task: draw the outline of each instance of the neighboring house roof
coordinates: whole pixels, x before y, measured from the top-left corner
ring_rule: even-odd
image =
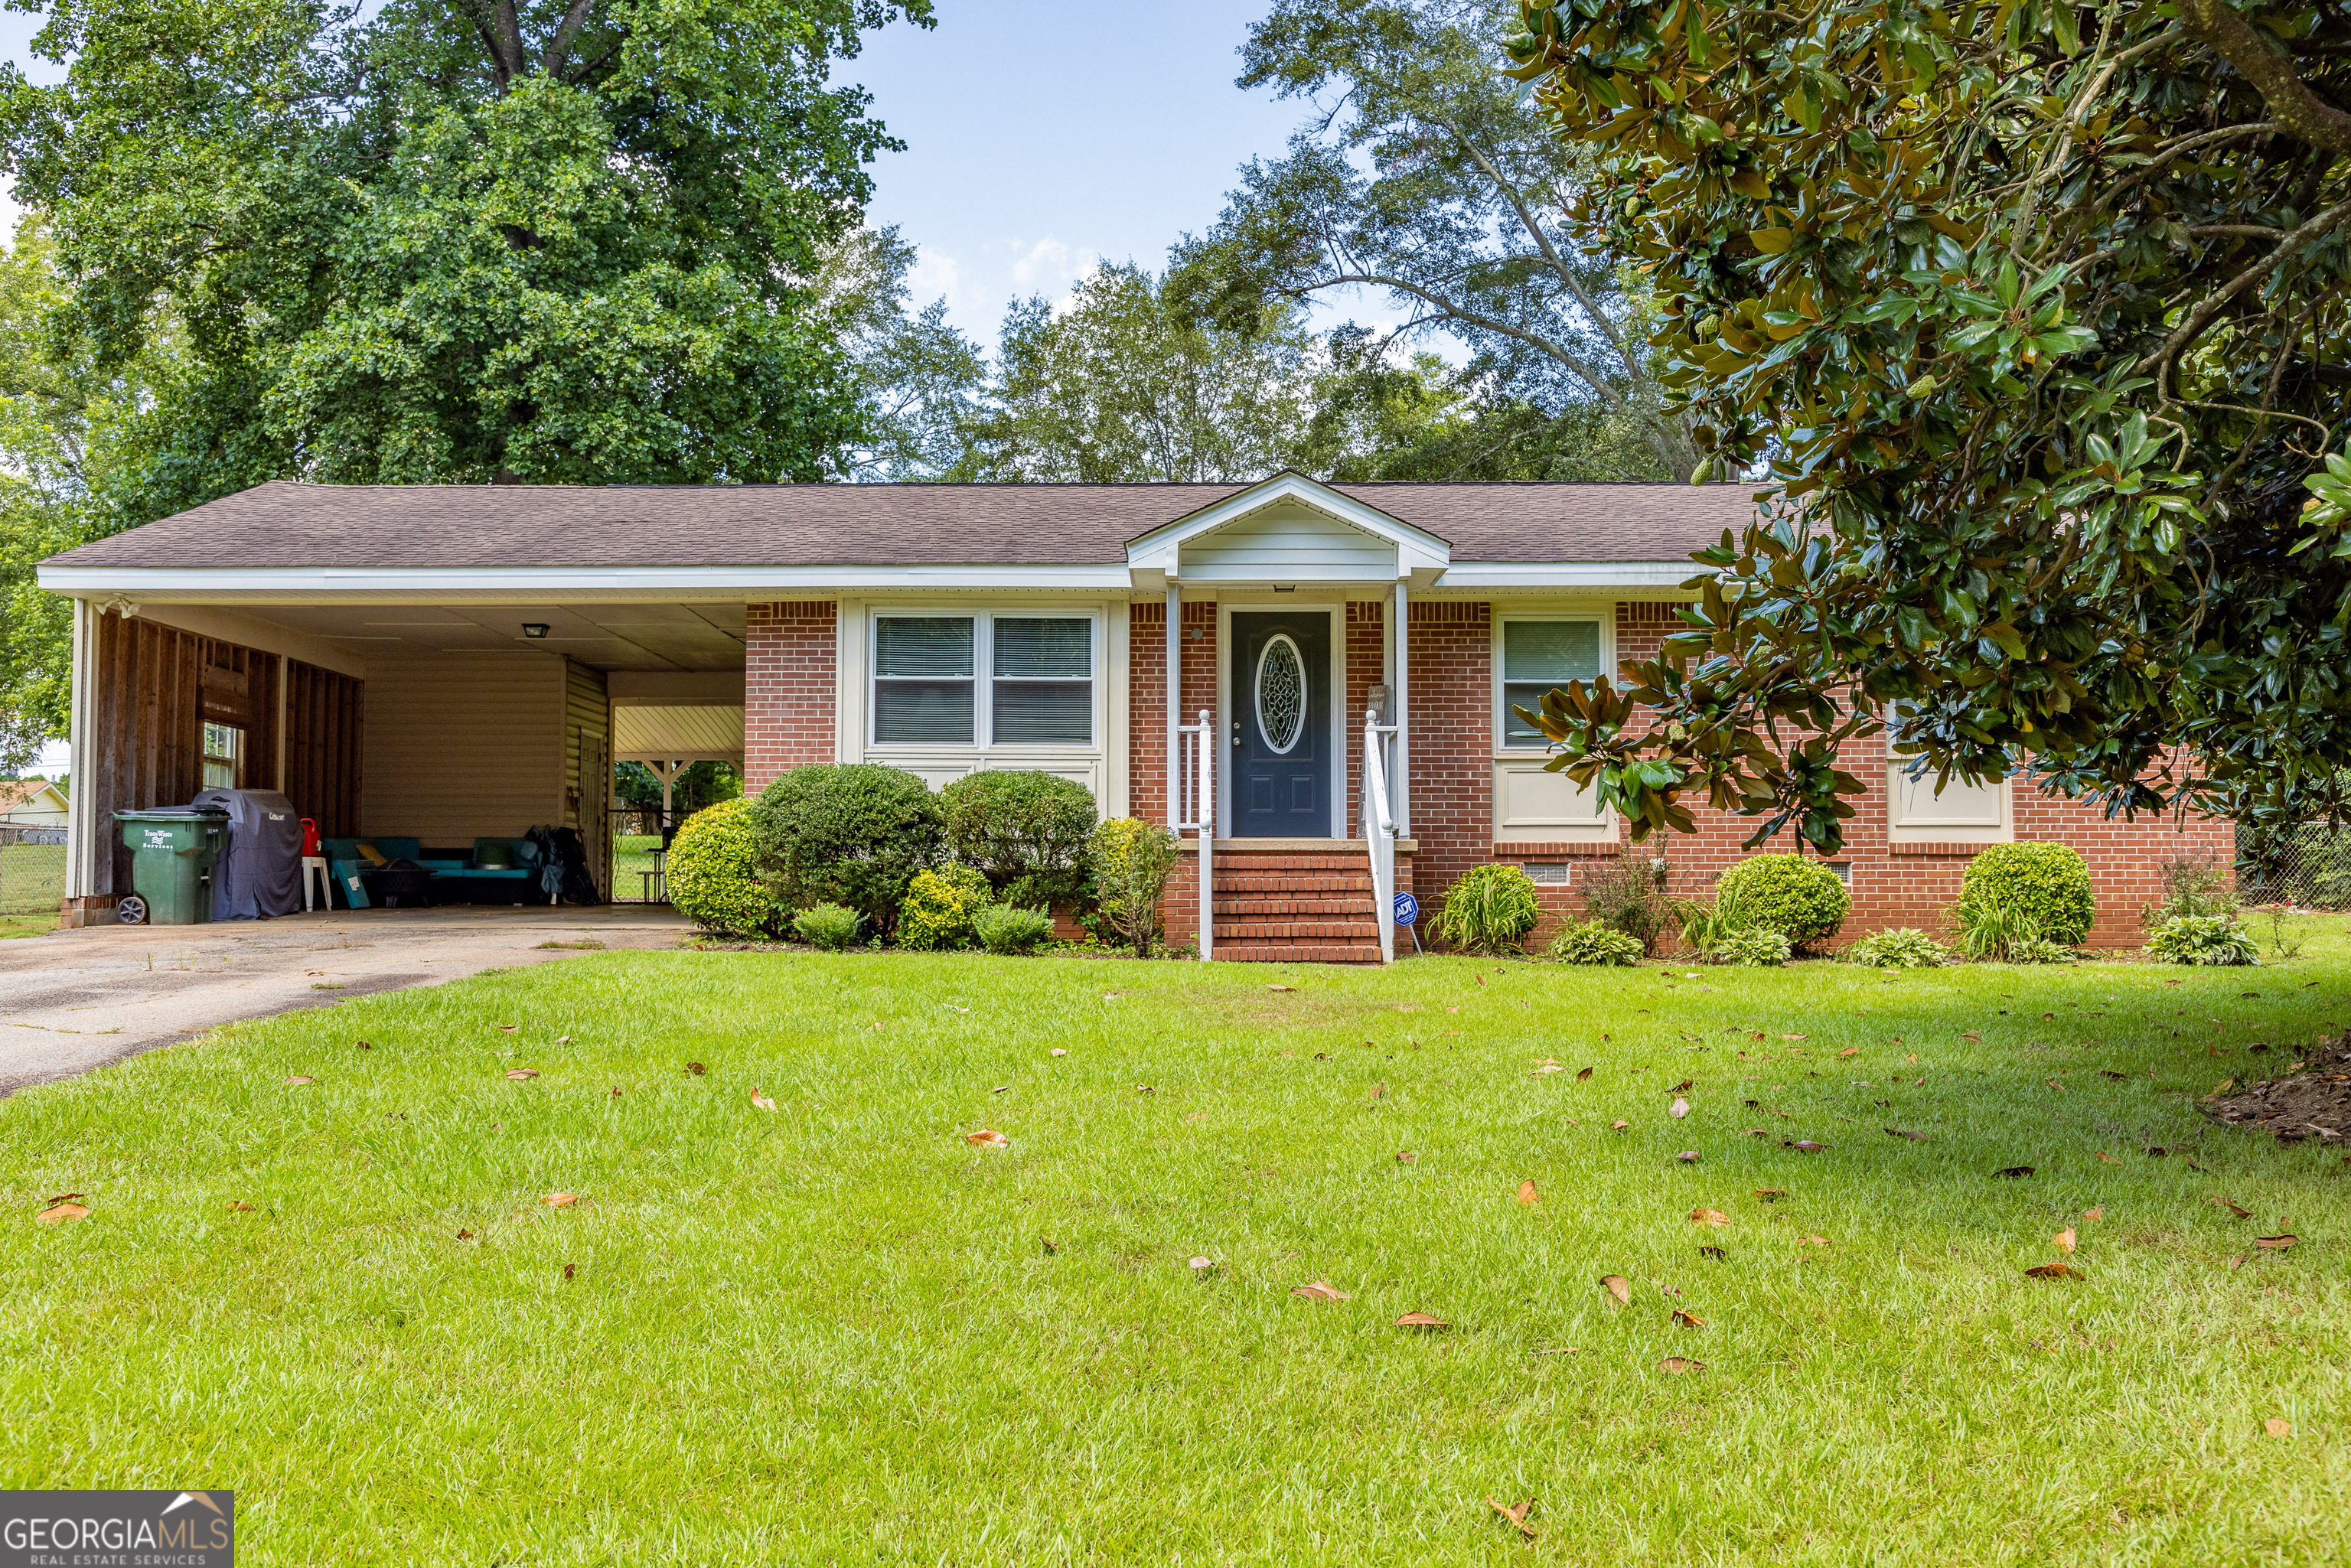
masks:
[[[0,820],[21,816],[53,816],[69,810],[65,797],[49,779],[0,779]]]
[[[324,486],[278,480],[50,558],[53,567],[150,569],[878,566],[930,564],[1124,565],[1127,543],[1252,487],[1245,485],[824,485],[756,486]],[[1752,486],[1666,484],[1395,484],[1335,485],[1330,488],[1449,544],[1454,562],[1678,562],[1752,517]]]

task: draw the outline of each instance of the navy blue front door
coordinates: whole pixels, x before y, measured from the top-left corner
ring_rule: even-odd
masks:
[[[1331,837],[1332,831],[1330,623],[1326,612],[1232,612],[1230,789],[1232,834],[1237,837]]]

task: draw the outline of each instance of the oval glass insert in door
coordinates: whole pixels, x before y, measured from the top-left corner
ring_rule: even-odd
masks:
[[[1268,748],[1277,755],[1289,753],[1301,738],[1307,713],[1307,692],[1303,659],[1297,644],[1288,633],[1278,633],[1269,639],[1260,654],[1254,684],[1254,702],[1259,730]]]

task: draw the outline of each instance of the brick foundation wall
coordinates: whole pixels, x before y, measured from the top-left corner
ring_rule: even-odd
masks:
[[[837,607],[832,601],[751,604],[747,610],[745,790],[754,796],[789,767],[836,760],[835,721],[837,674]]]

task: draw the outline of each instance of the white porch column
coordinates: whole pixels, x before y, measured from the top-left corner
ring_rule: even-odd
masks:
[[[1400,580],[1395,584],[1388,616],[1388,641],[1391,657],[1390,681],[1392,707],[1388,721],[1395,727],[1393,747],[1393,778],[1389,780],[1392,811],[1397,837],[1410,837],[1410,729],[1408,720],[1408,654],[1409,634],[1407,584]]]
[[[1171,574],[1165,591],[1165,775],[1166,823],[1172,831],[1181,822],[1180,789],[1180,726],[1182,722],[1182,663],[1181,589]]]
[[[69,699],[68,849],[63,894],[68,900],[96,895],[98,857],[105,825],[95,821],[94,712],[98,675],[95,666],[98,613],[87,601],[76,598],[71,604]]]

